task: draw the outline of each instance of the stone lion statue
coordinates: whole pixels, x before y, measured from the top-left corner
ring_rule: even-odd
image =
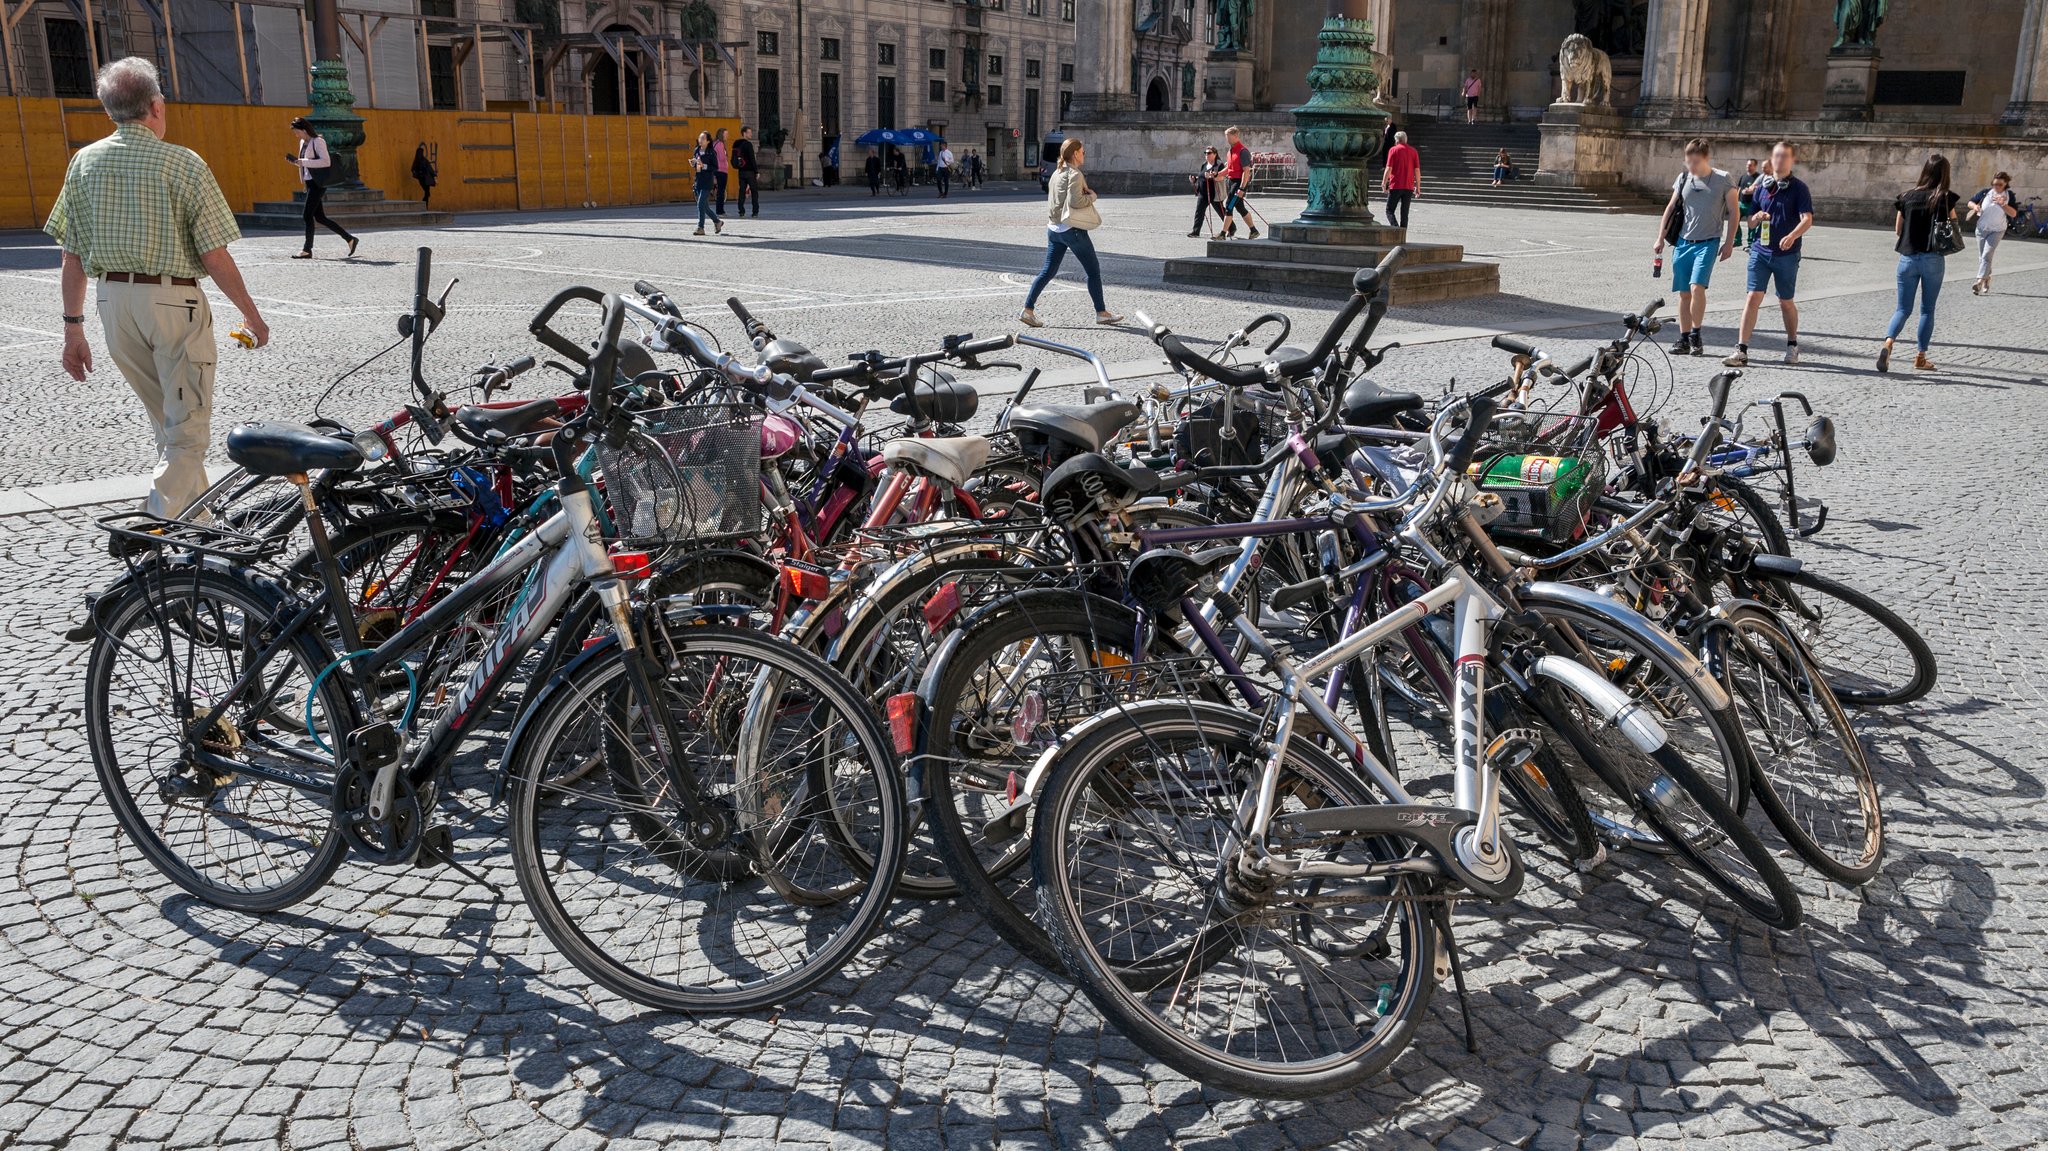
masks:
[[[1564,38],[1558,56],[1561,91],[1558,102],[1607,106],[1612,85],[1612,65],[1608,53],[1597,47],[1584,34],[1574,33]]]

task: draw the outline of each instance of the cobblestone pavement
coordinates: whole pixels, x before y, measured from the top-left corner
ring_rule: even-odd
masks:
[[[1738,395],[1800,388],[1839,419],[1841,462],[1804,478],[1835,514],[1806,558],[1878,595],[1922,627],[1942,661],[1941,687],[1912,709],[1858,718],[1878,763],[1892,838],[1883,876],[1859,892],[1826,885],[1795,865],[1809,923],[1791,934],[1760,931],[1662,862],[1631,858],[1579,875],[1540,855],[1518,901],[1461,911],[1480,1055],[1464,1053],[1449,993],[1392,1072],[1358,1091],[1308,1104],[1262,1104],[1209,1092],[1146,1060],[1064,983],[1022,961],[951,904],[905,905],[859,961],[821,991],[770,1016],[693,1020],[642,1012],[587,983],[552,950],[516,899],[496,811],[479,789],[460,794],[460,855],[498,885],[346,864],[332,886],[290,913],[257,920],[210,910],[174,893],[121,838],[98,796],[79,728],[83,650],[60,641],[81,591],[109,574],[84,510],[0,517],[0,766],[7,780],[0,844],[0,1146],[639,1147],[688,1138],[736,1148],[772,1143],[895,1148],[1079,1145],[1282,1147],[2035,1147],[2048,1140],[2041,1067],[2048,1064],[2048,822],[2042,815],[2047,590],[2039,576],[2048,429],[2048,244],[2007,244],[1996,297],[1971,298],[1965,260],[1952,261],[1931,376],[1867,370],[1890,300],[1889,235],[1824,227],[1807,242],[1804,364],[1783,368],[1770,334]],[[486,356],[522,353],[526,313],[563,284],[656,279],[713,320],[728,292],[822,350],[912,346],[947,332],[1008,330],[1042,243],[1034,201],[777,201],[717,242],[688,239],[679,209],[465,220],[441,234],[373,233],[356,263],[288,264],[293,237],[260,237],[237,247],[278,334],[272,351],[223,355],[222,417],[302,416],[328,379],[388,340],[416,243],[434,243],[441,272],[464,277],[432,362],[441,379]],[[1385,332],[1415,346],[1389,359],[1382,381],[1433,390],[1499,369],[1476,331],[1520,328],[1576,353],[1650,296],[1647,219],[1442,208],[1420,203],[1416,232],[1502,258],[1504,298],[1399,311]],[[56,370],[54,260],[31,236],[0,237],[0,362],[12,417],[0,442],[0,488],[145,471],[139,414],[109,364],[81,387]],[[1111,300],[1192,333],[1215,335],[1274,305],[1313,333],[1329,310],[1312,302],[1166,291],[1156,261],[1192,249],[1177,199],[1103,202]],[[1040,312],[1113,362],[1147,354],[1136,333],[1097,331],[1072,280]],[[379,366],[339,387],[327,410],[348,417],[400,402],[398,375]],[[1725,351],[1740,276],[1724,265],[1708,340]],[[1710,362],[1680,361],[1671,411],[1696,408]]]

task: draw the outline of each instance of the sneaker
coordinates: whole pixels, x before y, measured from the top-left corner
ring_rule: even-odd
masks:
[[[1672,346],[1672,355],[1693,355],[1692,349],[1693,348],[1691,333],[1681,332],[1677,339]]]
[[[1035,315],[1035,311],[1029,307],[1020,312],[1019,321],[1024,325],[1035,328],[1044,326],[1043,322]]]
[[[1254,240],[1260,237],[1261,233],[1255,226],[1249,227],[1248,238]]]
[[[1097,324],[1107,326],[1113,326],[1123,323],[1124,316],[1113,313],[1104,312],[1097,314]]]
[[[723,229],[723,224],[722,219],[714,218],[713,223],[716,235],[722,235]]]
[[[1735,367],[1748,367],[1748,357],[1746,351],[1738,349],[1737,351],[1722,360],[1724,366]]]
[[[1799,362],[1799,346],[1795,344],[1791,344],[1786,347],[1783,358],[1783,363],[1787,365],[1797,365]]]
[[[702,227],[699,227],[694,231],[693,235],[703,237],[705,233]]]
[[[1882,345],[1875,364],[1876,371],[1880,373],[1888,373],[1893,347],[1893,341],[1887,340]]]
[[[1199,238],[1201,234],[1199,228],[1187,234],[1189,238]]]

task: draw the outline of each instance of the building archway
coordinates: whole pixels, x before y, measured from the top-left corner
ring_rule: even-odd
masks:
[[[655,104],[656,74],[652,64],[634,44],[630,36],[638,30],[626,24],[613,24],[603,30],[602,35],[616,43],[621,36],[626,37],[621,57],[625,64],[624,84],[621,84],[620,65],[602,46],[593,53],[588,71],[591,113],[601,115],[639,115],[648,112]]]
[[[1169,97],[1168,86],[1163,78],[1155,77],[1146,88],[1144,109],[1149,112],[1157,112],[1169,110]]]

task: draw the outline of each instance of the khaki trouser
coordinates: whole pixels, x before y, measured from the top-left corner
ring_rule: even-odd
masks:
[[[215,369],[217,356],[210,307],[202,288],[174,286],[167,279],[157,285],[99,281],[97,301],[109,355],[147,410],[155,434],[157,455],[153,487],[143,509],[166,518],[181,515],[209,486],[203,461],[209,446]]]

